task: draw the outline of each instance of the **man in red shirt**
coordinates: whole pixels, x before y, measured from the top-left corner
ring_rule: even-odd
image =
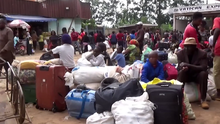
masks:
[[[81,50],[79,46],[78,39],[79,33],[74,31],[76,30],[73,28],[72,31],[71,36],[72,44],[74,47],[75,48],[77,47],[80,54],[81,54]],[[74,51],[75,55],[76,53],[76,49]]]
[[[197,47],[198,48],[202,49],[201,48],[199,39],[200,40],[201,39],[198,31],[198,27],[202,22],[203,17],[202,13],[198,12],[196,12],[193,14],[192,21],[192,22],[188,24],[186,28],[185,29],[184,33],[183,40],[180,45],[180,46],[183,50],[184,46],[184,42],[186,38],[192,37],[196,39]]]
[[[212,32],[214,32],[213,39],[213,51],[214,55],[213,64],[213,71],[214,81],[216,85],[217,91],[217,96],[216,100],[220,101],[220,17],[216,17],[214,20]]]
[[[97,42],[98,30],[94,35],[95,43],[97,43]]]
[[[82,38],[83,38],[85,34],[84,29],[81,29],[81,34],[80,34]]]
[[[123,40],[124,42],[124,35],[120,29],[119,32],[116,36],[118,42],[118,46],[122,46],[122,48],[124,44]]]

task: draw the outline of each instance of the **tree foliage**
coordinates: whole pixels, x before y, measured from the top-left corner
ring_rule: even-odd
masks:
[[[201,0],[84,0],[91,3],[92,17],[95,21],[98,24],[102,24],[107,22],[108,25],[118,26],[132,24],[142,21],[144,23],[154,23],[158,24],[159,28],[163,24],[167,25],[172,24],[172,15],[169,15],[166,13],[168,9],[175,7],[191,5],[196,5],[201,3]]]

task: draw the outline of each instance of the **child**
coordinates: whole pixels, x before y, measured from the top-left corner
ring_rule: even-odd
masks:
[[[104,58],[104,55],[100,54],[102,53],[102,48],[101,48],[98,46],[94,49],[93,54],[90,58],[89,56],[88,59],[93,66],[97,66],[104,67],[106,66]]]
[[[49,52],[48,51],[47,47],[48,49],[48,44],[46,38],[44,40],[44,49],[41,51],[45,52]]]
[[[158,61],[158,53],[155,51],[151,52],[149,55],[149,59],[146,60],[148,61],[144,64],[141,77],[141,81],[144,81],[142,82],[148,83],[148,82],[153,80],[154,78],[158,78],[162,80],[164,79],[164,74],[163,65],[162,63]]]
[[[122,67],[122,68],[126,66],[126,63],[124,55],[122,54],[123,48],[124,47],[120,46],[117,48],[117,54],[115,58],[113,59],[117,61],[118,65],[118,66]]]

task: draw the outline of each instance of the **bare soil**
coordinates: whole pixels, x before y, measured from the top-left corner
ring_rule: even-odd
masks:
[[[26,108],[29,115],[33,124],[85,124],[85,119],[79,120],[70,117],[67,119],[64,118],[69,116],[67,111],[59,113],[54,113],[47,111],[37,110],[34,105],[28,104]],[[196,120],[191,120],[190,119],[189,124],[220,124],[220,102],[216,101],[213,101],[209,103],[210,105],[210,109],[208,110],[203,110],[200,106],[200,105],[196,103],[192,103],[192,106],[194,111],[196,115]],[[17,56],[16,59],[19,60],[38,60],[42,54],[42,52],[37,52],[36,54],[29,56]],[[74,58],[75,61],[79,59],[81,55],[77,54]]]

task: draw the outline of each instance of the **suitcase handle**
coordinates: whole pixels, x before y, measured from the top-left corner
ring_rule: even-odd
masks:
[[[41,66],[40,69],[42,71],[49,71],[50,66]]]
[[[155,84],[160,86],[163,87],[170,87],[168,86],[173,85],[169,82],[163,82],[161,83]]]

